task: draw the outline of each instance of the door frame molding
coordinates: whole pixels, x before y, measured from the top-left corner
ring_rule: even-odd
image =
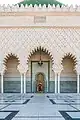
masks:
[[[38,72],[35,76],[36,88],[36,93],[37,91],[38,79],[37,79],[39,74],[42,74],[44,78],[43,81],[44,85],[43,83],[44,86],[43,86],[45,89],[45,78],[46,78],[44,73],[42,72]],[[44,88],[43,91],[44,93]]]
[[[48,91],[46,92],[49,92],[50,88],[50,83],[49,85],[50,81],[49,83],[50,79],[50,60],[48,61],[44,61],[42,62],[47,62],[48,64],[48,89],[47,87]],[[31,93],[33,92],[32,89],[32,76],[33,78],[32,74],[33,66],[32,68],[33,65],[32,64],[35,62],[40,62],[38,61],[31,61]]]

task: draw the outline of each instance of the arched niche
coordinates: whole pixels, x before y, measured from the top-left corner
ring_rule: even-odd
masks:
[[[17,71],[17,67],[19,64],[19,59],[17,58],[18,57],[12,54],[8,54],[4,60],[4,65],[6,66],[6,70],[4,76],[4,93],[20,93],[20,88],[21,90],[20,85],[21,87],[20,82],[20,74],[18,70]]]
[[[77,91],[77,78],[75,68],[76,62],[76,58],[71,54],[69,54],[65,56],[64,57],[62,61],[63,69],[61,73],[60,89],[61,93],[76,93]]]
[[[26,82],[27,88],[26,86],[27,90],[26,91],[30,90],[30,92],[36,92],[36,76],[38,73],[42,73],[45,74],[45,87],[44,85],[45,89],[44,87],[44,92],[53,92],[54,94],[55,90],[54,92],[55,88],[55,83],[54,78],[55,78],[53,70],[52,72],[53,59],[50,53],[51,52],[47,52],[49,51],[41,47],[38,48],[33,50],[31,54],[30,52],[30,55],[28,59],[28,65],[29,67],[28,72],[26,78],[27,76],[27,84]],[[40,60],[41,58],[42,65],[39,64]]]

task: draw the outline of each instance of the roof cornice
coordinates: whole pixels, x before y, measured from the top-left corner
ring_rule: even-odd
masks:
[[[0,6],[0,14],[1,12],[4,13],[2,12],[8,13],[9,11],[9,13],[13,12],[11,13],[16,12],[62,12],[60,13],[64,12],[68,13],[67,12],[69,13],[70,12],[80,12],[80,6],[76,5],[74,8],[72,4],[71,6],[66,5],[68,6],[63,6],[62,4],[61,8],[58,4],[57,6],[48,4],[48,8],[45,3],[42,7],[40,3],[39,6],[35,4],[33,7],[31,3],[28,7],[28,5],[24,6],[25,5],[21,4],[20,8],[18,4],[15,6],[14,4],[13,6],[7,5],[8,6],[4,5]]]

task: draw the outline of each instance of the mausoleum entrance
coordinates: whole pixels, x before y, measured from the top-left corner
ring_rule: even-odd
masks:
[[[27,85],[26,89],[27,87],[26,91],[28,92],[32,92],[34,93],[38,92],[39,94],[39,92],[43,93],[46,92],[44,93],[51,92],[55,92],[53,91],[55,86],[51,85],[54,84],[54,77],[52,75],[54,74],[52,70],[52,57],[51,57],[49,52],[43,48],[39,47],[40,48],[35,49],[31,55],[29,59],[29,70],[27,74]],[[28,75],[30,78],[31,79],[28,79]]]
[[[45,82],[44,78],[44,74],[43,73],[39,73],[37,74],[36,87],[36,92],[41,93],[45,92],[44,91]]]

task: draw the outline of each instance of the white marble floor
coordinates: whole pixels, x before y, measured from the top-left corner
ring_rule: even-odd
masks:
[[[80,94],[0,94],[0,120],[80,120]]]

